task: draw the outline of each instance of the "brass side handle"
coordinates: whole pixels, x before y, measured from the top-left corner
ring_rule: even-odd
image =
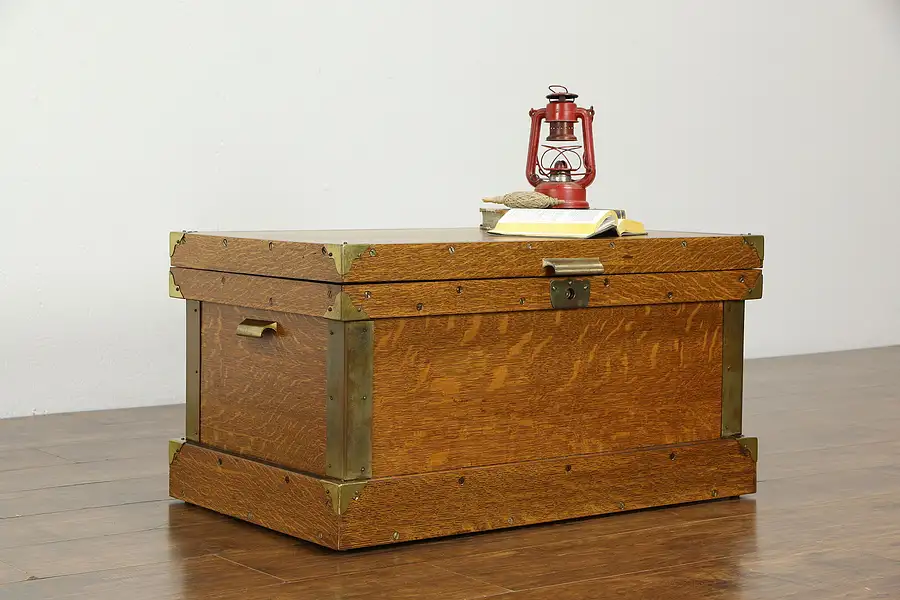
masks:
[[[542,267],[550,270],[550,275],[559,275],[563,276],[576,275],[595,275],[604,273],[604,267],[598,258],[544,258],[542,262]]]
[[[237,326],[236,335],[246,337],[261,338],[266,331],[270,329],[273,333],[277,331],[277,322],[271,321],[252,319],[245,319]]]

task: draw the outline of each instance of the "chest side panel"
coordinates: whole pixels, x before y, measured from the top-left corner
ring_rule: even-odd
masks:
[[[719,438],[721,430],[722,366],[722,306],[721,302],[389,319],[377,321],[374,350],[374,398],[372,434],[373,476],[385,476],[617,450]]]
[[[325,320],[301,315],[215,304],[203,303],[201,337],[200,443],[226,451],[275,463],[289,468],[324,474],[326,429],[326,354],[328,331]],[[277,331],[267,331],[259,338],[235,335],[238,325],[247,318],[277,322]]]

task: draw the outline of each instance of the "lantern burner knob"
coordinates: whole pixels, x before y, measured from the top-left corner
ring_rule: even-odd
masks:
[[[562,159],[555,162],[550,170],[549,180],[559,182],[571,182],[572,178],[571,173],[572,169],[568,162]]]

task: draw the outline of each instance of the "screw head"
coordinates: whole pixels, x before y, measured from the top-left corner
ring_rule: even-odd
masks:
[[[610,242],[609,246],[611,247],[609,248],[615,248],[615,242]]]
[[[620,510],[624,510],[625,509],[625,505],[624,502],[619,502],[618,505],[617,505]]]
[[[718,497],[718,490],[714,488],[711,492],[711,496],[714,498]]]
[[[509,518],[508,516],[507,522],[508,524],[512,524],[514,521],[513,517],[511,515]]]
[[[454,254],[455,252],[455,248],[452,246],[451,245],[448,249],[448,250],[450,254]]]
[[[223,239],[222,242],[223,247],[227,247],[228,246],[228,242],[227,238],[225,239]]]
[[[376,256],[376,250],[373,248],[372,247],[369,251],[369,255],[373,257]]]
[[[676,459],[676,454],[675,452],[671,452],[669,456],[669,459],[673,461]]]
[[[686,248],[687,244],[687,241],[682,241],[681,244],[682,247],[685,248]]]
[[[745,278],[742,274],[739,278],[739,282],[744,284]]]
[[[274,249],[274,242],[271,242],[271,240],[268,244],[268,248],[270,251]]]
[[[400,536],[399,532],[395,531],[392,534],[392,540],[396,541],[398,540]]]
[[[372,298],[370,297],[372,296],[370,291],[365,291],[364,294],[364,298],[368,299]]]
[[[424,304],[422,303],[418,303],[416,306],[417,311],[422,311],[424,307]]]
[[[524,305],[526,301],[524,297],[523,297],[519,299],[519,303],[520,305]]]
[[[461,286],[457,286],[456,291],[459,295],[460,294],[463,292],[463,287]]]

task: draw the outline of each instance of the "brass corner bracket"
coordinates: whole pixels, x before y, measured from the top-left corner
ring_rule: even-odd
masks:
[[[743,242],[754,249],[759,257],[760,265],[762,265],[764,260],[764,235],[756,235],[748,234],[743,236]]]
[[[169,274],[169,296],[173,298],[184,299],[184,297],[179,287],[175,281],[174,274],[170,269]]]
[[[185,438],[178,438],[176,439],[170,439],[168,443],[168,453],[169,457],[168,464],[172,464],[186,441]]]
[[[173,256],[177,246],[183,244],[185,235],[186,232],[182,231],[183,232],[170,232],[169,236],[170,256],[171,257]]]
[[[350,503],[359,499],[361,494],[361,490],[365,487],[367,481],[362,481],[342,483],[325,480],[320,481],[325,491],[326,497],[331,502],[332,510],[335,515],[341,515],[345,513],[349,507]]]
[[[324,314],[324,318],[339,321],[350,321],[369,320],[369,316],[361,306],[355,306],[350,296],[346,292],[340,291],[334,296],[334,301],[332,305],[328,306]]]
[[[753,287],[748,289],[745,295],[744,299],[749,300],[762,298],[763,292],[763,273],[760,271],[757,279]]]
[[[377,255],[374,247],[366,244],[345,244],[323,244],[323,252],[334,260],[337,272],[341,275],[348,274],[354,261],[361,258],[366,255],[373,256]]]
[[[758,461],[758,438],[754,437],[740,437],[736,440],[740,445],[742,454],[749,455],[755,463]]]

